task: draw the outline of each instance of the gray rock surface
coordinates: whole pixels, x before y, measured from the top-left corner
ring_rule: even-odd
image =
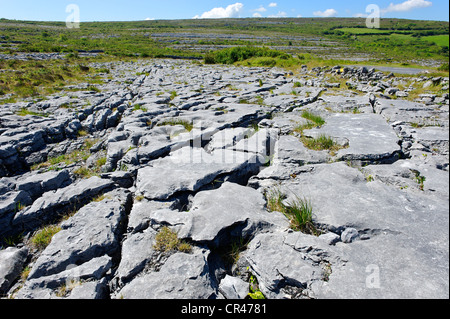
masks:
[[[7,292],[14,282],[19,277],[25,262],[28,256],[28,250],[25,248],[20,249],[13,247],[9,247],[5,249],[0,251],[0,294],[4,294]]]
[[[123,288],[119,293],[119,298],[130,299],[165,299],[169,298],[180,299],[207,299],[215,296],[215,285],[209,273],[209,269],[207,259],[210,251],[202,249],[198,249],[190,254],[177,253],[171,256],[161,268],[159,272],[152,272],[135,279]]]
[[[388,75],[371,68],[343,66],[303,68],[295,73],[276,68],[252,68],[224,65],[203,65],[183,60],[146,59],[133,62],[91,62],[90,68],[111,70],[97,75],[104,83],[89,91],[87,82],[70,86],[37,102],[31,98],[0,106],[0,293],[2,297],[25,299],[144,299],[171,298],[204,299],[213,298],[244,299],[256,294],[275,299],[318,298],[449,298],[449,109],[448,78],[433,78],[424,74],[411,77]],[[290,221],[302,198],[311,204],[314,235],[293,230]],[[303,144],[304,138],[329,135],[342,149],[314,151]],[[39,249],[32,243],[45,225],[61,229]],[[156,244],[166,226],[172,231],[174,246],[169,251],[159,251]],[[326,123],[309,129],[300,128],[312,121],[306,119],[305,110],[321,116]],[[23,108],[42,115],[20,115]],[[27,279],[20,273],[25,269],[30,272]],[[414,89],[429,91],[416,96]],[[172,37],[169,32],[158,36]]]

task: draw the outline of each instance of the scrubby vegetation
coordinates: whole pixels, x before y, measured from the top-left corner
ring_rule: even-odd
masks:
[[[205,63],[210,64],[218,63],[221,64],[232,64],[236,62],[241,62],[253,58],[274,58],[286,60],[290,58],[290,55],[280,51],[270,49],[266,47],[257,47],[247,46],[243,47],[239,46],[237,47],[229,48],[213,52],[208,53],[205,57]],[[273,61],[266,59],[261,59],[258,61],[269,61]]]

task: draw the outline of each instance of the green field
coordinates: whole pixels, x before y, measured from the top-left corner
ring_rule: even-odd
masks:
[[[440,46],[445,46],[449,47],[449,35],[439,35],[435,36],[430,36],[424,37],[421,39],[432,42]]]
[[[334,30],[339,31],[346,33],[353,34],[353,35],[370,34],[390,34],[393,32],[390,30],[373,29],[365,28],[339,28]]]
[[[57,92],[69,83],[84,82],[94,85],[103,71],[86,67],[89,63],[142,58],[193,58],[206,63],[236,63],[246,66],[275,66],[293,69],[305,64],[309,67],[329,65],[364,63],[371,65],[386,65],[391,63],[414,66],[417,62],[448,66],[449,50],[449,23],[444,21],[428,21],[393,19],[383,19],[383,29],[369,29],[365,27],[365,19],[357,18],[241,18],[237,19],[163,20],[119,22],[82,22],[79,29],[68,29],[64,22],[43,22],[0,19],[0,54],[13,57],[23,53],[60,53],[64,58],[59,60],[21,61],[0,58],[0,98],[13,100],[17,97],[38,96],[43,93]],[[95,52],[95,55],[83,56],[86,52]]]

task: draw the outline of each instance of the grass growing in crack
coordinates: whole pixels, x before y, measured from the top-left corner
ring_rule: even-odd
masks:
[[[303,135],[303,131],[306,129],[311,129],[315,127],[320,127],[324,125],[326,123],[324,119],[318,115],[308,111],[304,111],[301,116],[306,119],[308,120],[306,124],[304,124],[297,126],[294,130],[294,131]]]
[[[318,231],[314,225],[312,217],[313,215],[313,209],[311,201],[305,198],[296,197],[296,199],[285,206],[284,214],[290,219],[291,227],[294,230],[309,234],[317,235]]]
[[[163,252],[178,251],[188,253],[192,250],[192,246],[188,243],[179,239],[176,232],[172,231],[169,227],[165,226],[158,233],[155,238],[156,242],[153,248],[158,251]]]
[[[45,227],[40,230],[32,237],[30,241],[32,246],[38,250],[42,250],[46,248],[50,243],[53,236],[61,230],[61,227],[56,225],[51,225]]]
[[[186,120],[178,119],[167,119],[157,125],[159,126],[166,126],[166,125],[170,126],[181,125],[189,132],[191,132],[193,128],[193,124],[190,122]]]
[[[25,116],[29,115],[33,116],[48,117],[48,114],[39,112],[32,111],[26,108],[22,108],[14,114],[21,116]]]
[[[99,139],[86,139],[82,147],[81,148],[70,153],[64,154],[56,157],[48,158],[47,161],[33,165],[30,168],[31,171],[37,170],[42,168],[46,168],[49,170],[53,170],[58,169],[60,164],[70,165],[78,162],[85,161],[91,156],[90,149]],[[87,167],[83,167],[73,173],[83,177],[90,177],[95,175],[99,173],[99,170],[95,172],[86,168]],[[106,156],[104,159],[102,158],[97,161],[97,169],[103,161],[107,162],[106,161]]]
[[[302,114],[302,117],[315,123],[319,127],[324,125],[325,124],[325,120],[321,117],[320,116],[308,111],[304,111]]]
[[[283,213],[289,220],[291,229],[316,236],[320,235],[320,231],[315,226],[313,222],[313,207],[311,201],[305,198],[301,198],[297,196],[294,200],[286,204],[282,201],[286,200],[286,195],[282,193],[279,189],[273,189],[266,193],[267,207],[270,212],[277,211]]]
[[[302,141],[305,147],[309,149],[316,150],[331,150],[334,146],[335,148],[335,143],[332,138],[326,135],[322,134],[316,138],[312,138],[303,136]]]
[[[285,208],[283,201],[287,197],[278,189],[271,189],[268,194],[266,194],[267,203],[267,207],[269,211],[274,212],[274,211],[283,212]]]

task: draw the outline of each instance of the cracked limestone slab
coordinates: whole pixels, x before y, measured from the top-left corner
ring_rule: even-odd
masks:
[[[190,211],[183,214],[185,221],[176,220],[183,225],[179,229],[178,234],[180,238],[189,238],[194,241],[203,242],[209,242],[216,246],[220,246],[227,243],[231,237],[245,238],[260,231],[267,231],[271,229],[284,228],[288,227],[288,220],[282,215],[269,213],[265,208],[266,201],[261,193],[251,188],[232,183],[226,182],[219,189],[215,190],[200,192],[194,197]]]
[[[117,295],[119,298],[128,299],[207,299],[216,296],[216,288],[217,284],[211,276],[207,259],[210,253],[207,249],[195,248],[192,253],[188,254],[184,253],[177,253],[169,257],[159,272],[150,272],[136,278],[120,290]]]
[[[312,171],[303,173],[296,178],[282,181],[278,187],[287,196],[286,203],[295,200],[297,196],[310,200],[313,208],[313,221],[319,224],[327,225],[329,229],[339,233],[344,228],[353,227],[366,236],[363,240],[359,240],[350,244],[339,243],[335,246],[343,250],[338,254],[348,261],[346,269],[342,268],[339,277],[331,275],[330,282],[336,278],[335,284],[320,296],[350,297],[361,298],[377,297],[382,298],[423,297],[432,296],[442,298],[448,297],[449,217],[448,213],[449,207],[448,200],[439,196],[416,192],[410,193],[377,181],[367,181],[365,175],[358,170],[341,163],[315,165]],[[365,290],[366,268],[371,265],[376,265],[382,272],[384,290],[374,294],[372,290]],[[348,280],[357,271],[359,280]],[[408,281],[392,280],[395,276]],[[357,269],[353,270],[349,265],[356,265]],[[358,286],[363,283],[363,287]]]
[[[219,175],[235,173],[244,175],[250,172],[255,172],[265,160],[259,155],[233,151],[224,149],[217,150],[210,154],[201,148],[196,148],[186,147],[171,153],[172,154],[167,157],[153,161],[150,166],[139,169],[137,176],[136,189],[148,199],[153,199],[164,200],[170,198],[174,193],[188,191],[193,192],[210,183]]]
[[[358,114],[338,113],[332,115],[326,119],[326,124],[322,127],[304,131],[304,135],[316,138],[323,134],[327,135],[335,139],[343,140],[347,140],[349,147],[338,151],[337,158],[343,160],[379,160],[390,157],[401,150],[398,143],[399,139],[392,128],[380,115],[372,114]]]

